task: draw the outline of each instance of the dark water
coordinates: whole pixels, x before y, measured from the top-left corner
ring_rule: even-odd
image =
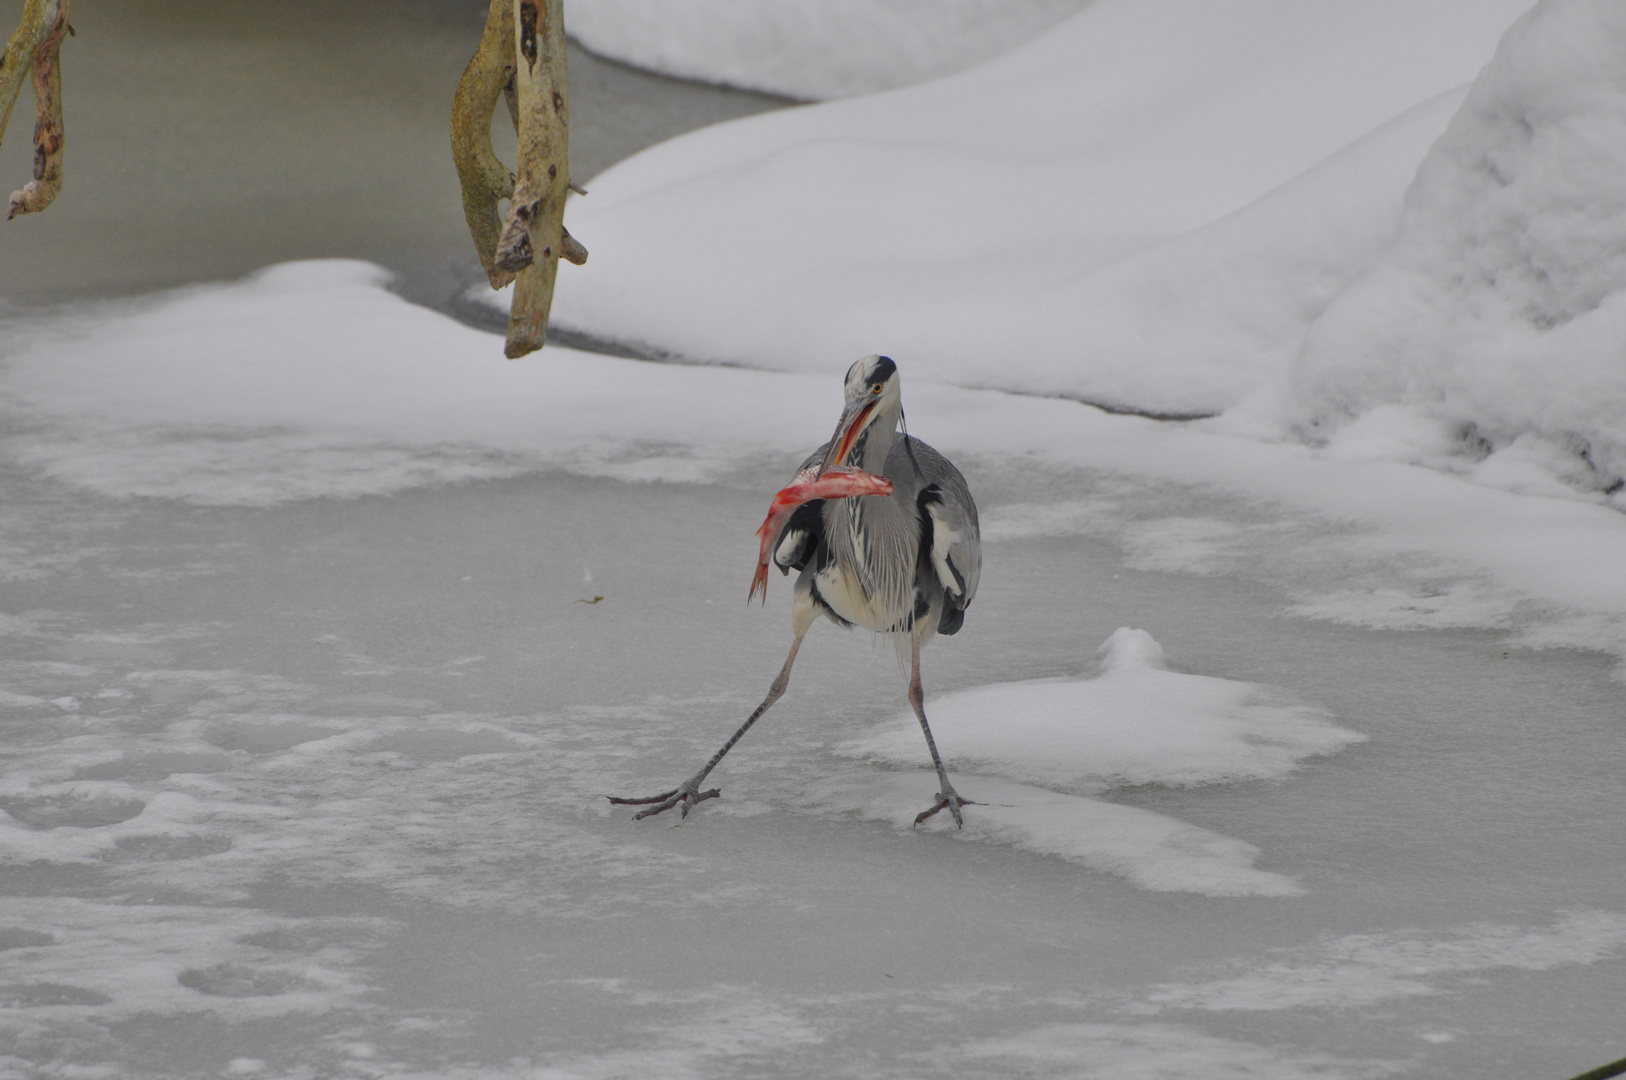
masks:
[[[0,297],[26,304],[142,292],[186,283],[234,278],[270,263],[342,255],[372,260],[397,272],[402,295],[445,311],[481,276],[465,228],[449,146],[448,117],[455,84],[478,42],[487,4],[470,0],[88,0],[71,8],[76,35],[64,45],[66,172],[64,191],[49,211],[0,225]],[[789,104],[781,99],[663,78],[603,60],[573,46],[568,59],[572,93],[572,172],[582,182],[640,149],[699,126]],[[0,193],[19,188],[31,175],[32,102],[26,87],[0,152]],[[0,24],[8,35],[23,8],[20,0],[2,0]]]

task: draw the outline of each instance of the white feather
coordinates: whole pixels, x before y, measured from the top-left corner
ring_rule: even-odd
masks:
[[[927,506],[933,525],[933,539],[931,556],[934,567],[941,583],[949,594],[957,597],[961,595],[962,589],[957,576],[948,561],[949,551],[961,538],[958,532],[948,527],[936,503]]]

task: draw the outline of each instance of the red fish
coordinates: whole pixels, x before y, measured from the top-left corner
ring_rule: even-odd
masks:
[[[773,499],[769,512],[757,534],[760,539],[759,559],[748,596],[748,603],[760,588],[765,604],[768,569],[770,564],[770,547],[788,518],[800,506],[817,499],[891,495],[894,486],[888,478],[857,470],[829,470],[820,475],[815,466],[801,472],[791,484],[780,490]]]

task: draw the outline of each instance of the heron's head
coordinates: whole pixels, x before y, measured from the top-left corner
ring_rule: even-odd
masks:
[[[871,354],[854,363],[846,375],[844,408],[824,464],[825,469],[862,465],[865,454],[854,450],[872,441],[865,438],[872,427],[882,424],[888,432],[895,431],[901,411],[901,387],[896,365],[889,357]],[[889,437],[879,453],[882,462],[891,446]]]

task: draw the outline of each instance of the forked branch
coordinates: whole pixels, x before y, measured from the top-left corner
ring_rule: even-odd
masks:
[[[505,354],[517,357],[543,347],[559,258],[584,264],[588,251],[563,228],[562,216],[568,191],[572,189],[568,163],[568,94],[562,0],[493,0],[480,46],[459,84],[452,115],[452,146],[462,185],[465,215],[492,288],[515,282]],[[519,138],[517,170],[512,175],[498,160],[490,142],[490,126],[499,96],[505,98]],[[498,218],[498,202],[512,199],[506,215]]]

